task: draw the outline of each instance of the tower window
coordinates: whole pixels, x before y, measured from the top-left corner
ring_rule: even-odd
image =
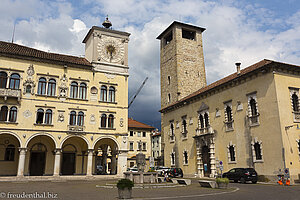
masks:
[[[191,40],[195,40],[195,31],[191,31],[183,29],[182,30],[182,38],[183,38]]]
[[[172,40],[173,39],[173,35],[171,31],[165,38],[164,41],[165,39],[165,45],[169,44]]]
[[[168,85],[170,85],[171,78],[172,77],[168,76]]]
[[[171,95],[169,93],[168,95],[168,103],[170,103],[171,99]]]

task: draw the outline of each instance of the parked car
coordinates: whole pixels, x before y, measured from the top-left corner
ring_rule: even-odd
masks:
[[[155,171],[158,172],[159,177],[160,176],[164,176],[164,173],[168,171],[170,168],[169,167],[161,166],[157,166],[156,168],[155,166]]]
[[[250,181],[255,184],[255,182],[256,184],[258,179],[257,172],[252,168],[234,168],[223,174],[224,179],[225,177],[229,179],[230,180],[234,180],[232,181],[236,182],[240,181],[242,183],[246,183],[246,181]]]
[[[183,170],[180,168],[170,168],[168,171],[169,178],[170,177],[183,177]]]

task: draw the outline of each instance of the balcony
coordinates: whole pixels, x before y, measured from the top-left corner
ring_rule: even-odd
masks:
[[[85,127],[84,126],[72,125],[68,125],[69,134],[70,133],[77,135],[80,134],[86,134],[83,132]]]
[[[227,131],[231,131],[234,130],[233,125],[233,119],[232,121],[226,122],[224,122],[225,126],[225,130]]]
[[[258,126],[259,124],[259,112],[257,115],[249,116],[249,125],[252,126]]]
[[[181,132],[182,136],[182,140],[187,139],[187,132],[188,134],[187,130],[184,130]]]
[[[8,98],[17,98],[18,100],[19,101],[20,101],[21,95],[21,90],[19,89],[2,88],[1,88],[0,89],[0,97],[4,97],[5,102],[7,99]]]
[[[204,135],[213,134],[214,132],[213,128],[210,126],[203,128],[197,128],[196,131],[196,136],[200,136]]]

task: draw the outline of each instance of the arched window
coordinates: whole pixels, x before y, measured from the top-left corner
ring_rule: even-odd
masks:
[[[205,127],[209,127],[209,120],[208,115],[206,112],[204,115]]]
[[[226,107],[227,121],[230,122],[232,121],[232,110],[230,106],[228,106]]]
[[[70,98],[77,98],[78,96],[78,83],[77,82],[73,82],[71,83]]]
[[[101,117],[101,128],[106,128],[106,124],[107,116],[106,114],[102,114]]]
[[[11,144],[7,146],[5,150],[5,156],[4,160],[7,161],[14,161],[15,153],[15,146]]]
[[[7,121],[8,109],[8,107],[6,106],[2,106],[0,112],[0,121]]]
[[[255,154],[256,160],[262,160],[261,147],[261,146],[257,141],[254,145]]]
[[[55,96],[56,84],[56,83],[55,79],[50,79],[48,83],[48,90],[47,95],[50,96]]]
[[[52,110],[51,109],[47,109],[46,111],[45,118],[45,124],[52,124]]]
[[[108,128],[114,128],[114,117],[111,113],[108,118]]]
[[[189,152],[185,151],[183,153],[184,160],[184,164],[188,164],[188,153]]]
[[[101,86],[100,101],[107,101],[107,87],[103,85],[104,86]]]
[[[174,124],[172,122],[170,125],[170,131],[171,131],[170,135],[173,136],[174,134]]]
[[[292,99],[293,111],[298,112],[299,110],[299,100],[297,94],[294,93],[292,96]]]
[[[257,110],[256,103],[255,99],[251,98],[250,102],[248,103],[250,103],[251,113],[252,116],[256,116],[257,114]]]
[[[43,77],[39,79],[38,86],[38,94],[41,95],[45,95],[46,93],[46,82],[47,84],[45,77],[44,79]]]
[[[235,161],[235,152],[234,147],[232,144],[229,148],[230,157],[230,161]]]
[[[16,122],[17,116],[17,108],[16,107],[12,107],[10,108],[9,117],[9,121],[12,122]]]
[[[11,75],[10,80],[9,88],[12,89],[19,89],[20,81],[20,75],[15,73]]]
[[[87,87],[88,86],[84,83],[82,83],[80,84],[79,95],[79,99],[86,99]]]
[[[40,108],[40,109],[37,110],[37,115],[36,124],[42,124],[43,123],[44,115],[44,110]]]
[[[199,118],[200,124],[200,128],[204,128],[204,120],[202,115],[200,113]]]
[[[84,122],[84,114],[81,110],[78,114],[78,118],[77,125],[79,126],[83,126]]]
[[[0,72],[0,88],[6,88],[7,82],[7,73],[5,72]]]
[[[72,125],[76,125],[76,112],[75,111],[71,111],[70,114],[70,123],[68,124]]]
[[[182,126],[183,130],[183,132],[186,133],[187,131],[187,124],[185,119],[183,119],[182,124],[183,128]]]
[[[111,102],[115,102],[115,88],[111,86],[110,88],[109,86],[109,94],[108,101]]]
[[[171,155],[171,165],[175,165],[175,152],[172,152]]]

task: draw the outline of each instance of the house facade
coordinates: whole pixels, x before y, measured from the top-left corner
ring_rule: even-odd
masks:
[[[219,166],[221,162],[225,171],[237,167],[253,167],[260,175],[264,175],[271,179],[276,179],[278,174],[288,167],[292,182],[298,179],[300,172],[300,155],[299,106],[300,70],[299,66],[268,60],[264,60],[240,70],[240,63],[236,63],[236,72],[209,85],[204,84],[206,74],[196,73],[203,71],[203,54],[196,52],[202,52],[197,48],[202,48],[202,40],[200,36],[205,29],[178,22],[174,22],[157,38],[161,40],[161,84],[162,142],[164,146],[164,159],[166,166],[172,166],[181,167],[186,175],[202,177],[215,177],[220,171]],[[180,96],[189,85],[185,85],[185,79],[189,82],[198,82],[202,83],[195,92],[194,85],[185,96]],[[176,74],[170,74],[170,68],[175,68]],[[189,66],[185,72],[185,65],[192,66],[194,70],[190,71]],[[167,61],[173,60],[173,64],[169,65],[164,64]],[[179,51],[186,51],[187,46],[190,50],[186,54]],[[169,39],[170,33],[174,38]]]
[[[128,94],[128,49],[129,33],[93,26],[83,40],[85,44],[85,58],[45,52],[12,43],[0,42],[0,161],[0,176],[36,176],[85,175],[89,176],[95,174],[121,174],[127,167]]]

